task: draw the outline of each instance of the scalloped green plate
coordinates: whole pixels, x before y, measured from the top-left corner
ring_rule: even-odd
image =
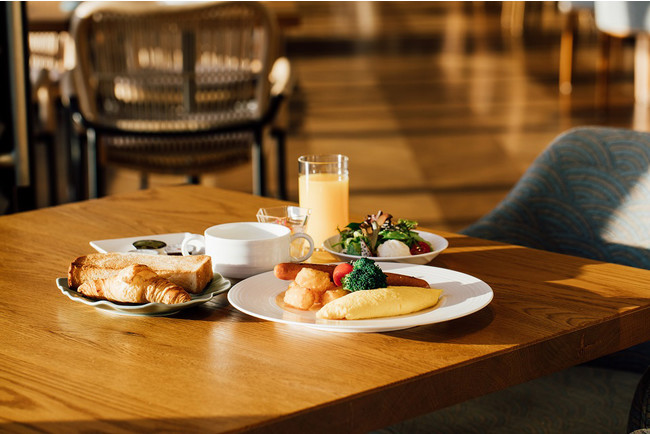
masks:
[[[61,292],[73,301],[78,302],[109,312],[124,315],[147,316],[160,316],[171,315],[187,308],[205,303],[210,300],[216,295],[226,292],[231,286],[231,282],[216,272],[213,278],[204,291],[199,294],[190,294],[192,299],[188,302],[175,304],[151,303],[140,304],[120,303],[104,300],[97,300],[89,298],[68,287],[67,278],[57,278],[56,283]]]

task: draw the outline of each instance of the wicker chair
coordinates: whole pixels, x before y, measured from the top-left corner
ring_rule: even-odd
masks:
[[[288,81],[289,64],[285,58],[277,58],[278,39],[275,19],[264,6],[256,2],[202,2],[179,5],[164,5],[154,2],[88,2],[77,7],[72,20],[71,34],[75,42],[76,64],[73,74],[75,96],[70,99],[76,118],[87,131],[87,171],[89,198],[105,194],[103,167],[111,165],[143,172],[142,187],[147,187],[147,173],[187,174],[193,182],[198,182],[198,176],[252,161],[253,171],[253,193],[266,195],[265,166],[262,142],[265,130],[272,122],[284,95]],[[284,183],[284,142],[277,141],[278,191],[280,197],[286,195]]]

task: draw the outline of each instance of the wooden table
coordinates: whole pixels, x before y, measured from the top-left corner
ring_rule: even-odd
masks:
[[[312,330],[259,320],[231,308],[224,294],[203,305],[169,317],[134,317],[109,314],[67,299],[55,286],[55,278],[65,276],[69,262],[77,256],[91,252],[89,240],[186,231],[198,233],[216,223],[254,220],[257,207],[278,204],[276,200],[199,186],[180,186],[140,192],[0,217],[0,417],[0,431],[42,430],[63,432],[176,430],[182,432],[362,432],[520,383],[650,339],[650,271],[603,263],[444,233],[451,246],[431,263],[476,276],[491,285],[495,294],[493,302],[477,313],[448,322],[385,333],[337,333]]]

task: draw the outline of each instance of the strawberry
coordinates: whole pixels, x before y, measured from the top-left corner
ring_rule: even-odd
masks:
[[[430,246],[427,242],[423,241],[417,241],[411,246],[410,251],[411,255],[417,255],[431,252],[432,250]]]

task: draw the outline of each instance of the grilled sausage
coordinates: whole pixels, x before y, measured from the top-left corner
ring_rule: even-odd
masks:
[[[422,279],[410,276],[393,273],[385,273],[387,281],[387,286],[401,286],[420,287],[429,288],[430,286],[428,282]]]
[[[294,280],[296,276],[301,269],[306,267],[315,269],[326,272],[332,277],[336,264],[319,264],[297,263],[279,263],[274,268],[274,272],[276,277],[283,280]],[[424,280],[414,277],[392,273],[385,273],[386,275],[388,286],[404,286],[427,287],[431,286]]]

